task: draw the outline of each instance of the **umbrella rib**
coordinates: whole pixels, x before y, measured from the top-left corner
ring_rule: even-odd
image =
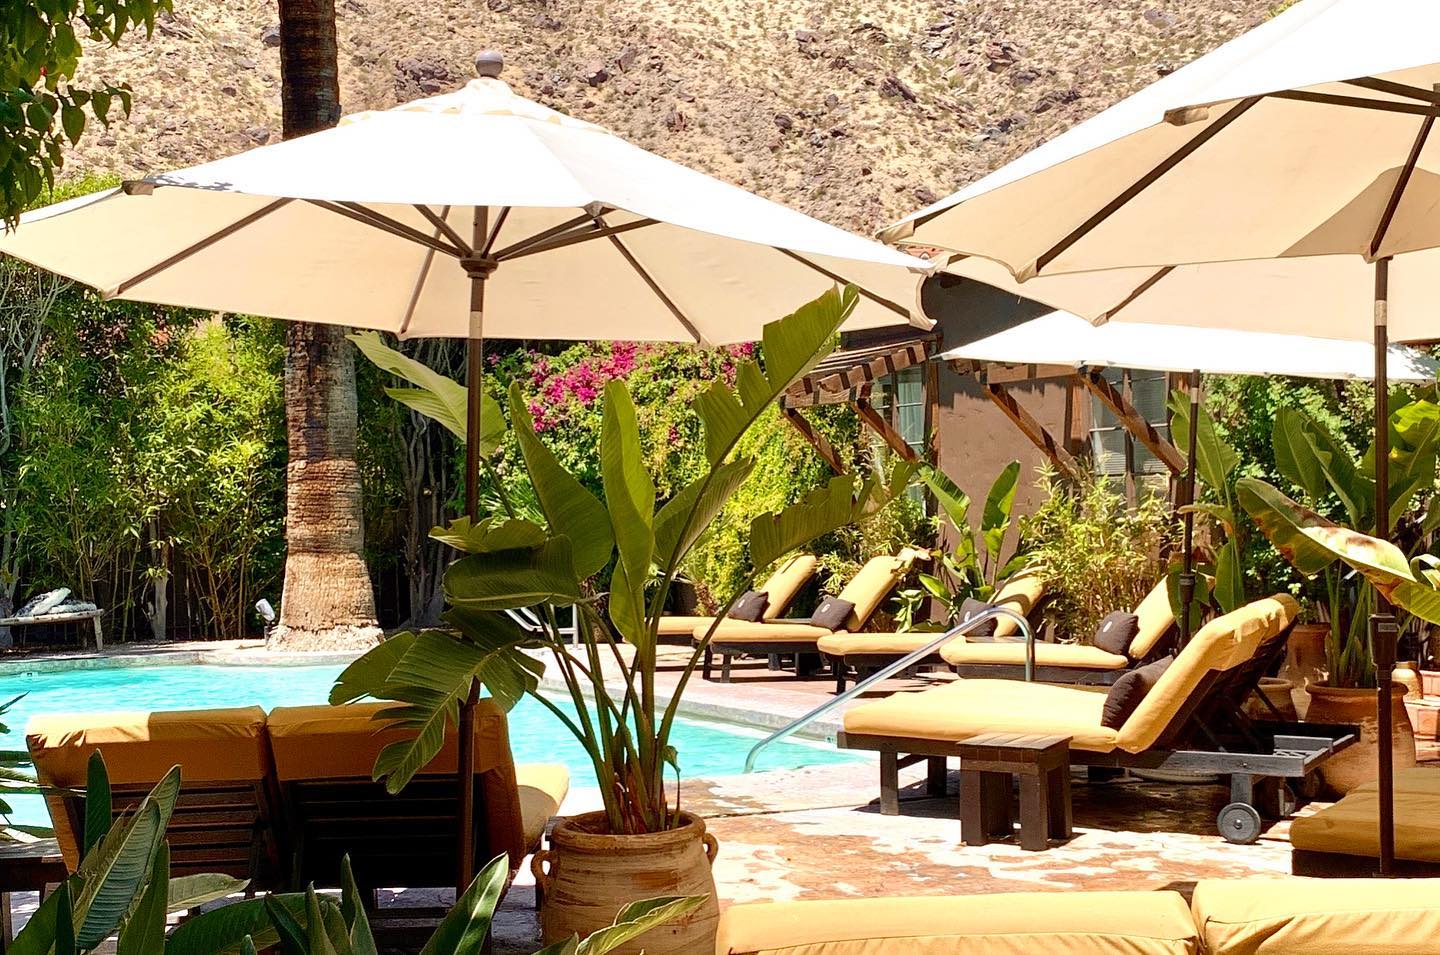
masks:
[[[594,239],[611,237],[641,228],[658,224],[658,220],[646,218],[616,226],[603,225],[599,228],[581,229],[573,230],[543,243],[533,244],[515,253],[505,256],[496,255],[497,260],[511,260],[539,253],[551,251]]]
[[[443,214],[437,214],[425,204],[417,204],[413,206],[433,225],[451,241],[456,248],[462,250],[467,255],[472,252],[468,244],[453,227],[449,225],[445,218],[449,214],[450,206],[446,206]],[[438,241],[439,235],[434,237]]]
[[[771,246],[778,252],[834,281],[843,285],[853,285],[860,295],[879,305],[892,311],[909,321],[912,317],[910,310],[875,293],[835,272],[827,269],[797,253],[787,249]]]
[[[503,248],[494,253],[492,257],[498,260],[503,260],[534,244],[545,241],[552,237],[569,231],[578,226],[593,222],[592,216],[588,213],[581,214]]]
[[[336,203],[324,200],[307,199],[306,201],[318,207],[380,230],[397,237],[405,239],[446,254],[454,258],[462,258],[464,253],[409,226],[355,203]]]
[[[1440,110],[1440,104],[1431,103],[1425,104],[1397,102],[1300,90],[1289,90],[1265,94],[1270,98],[1282,99],[1327,105],[1424,116],[1435,116]]]
[[[1037,258],[1034,269],[1036,275],[1048,264],[1156,182],[1177,165],[1203,146],[1260,101],[1261,97],[1250,97],[1237,102],[1220,118],[1184,144],[1056,244]]]
[[[1369,256],[1374,257],[1380,248],[1388,232],[1417,164],[1435,122],[1435,116],[1426,116],[1413,143],[1409,154],[1392,191],[1369,248]]]
[[[706,340],[696,327],[615,234],[611,233],[606,236],[614,247],[656,296],[666,307],[677,321],[691,334],[697,345],[707,345]],[[596,223],[603,222],[596,216]]]
[[[481,257],[490,255],[502,227],[508,217],[512,207],[507,205],[501,208],[487,237],[483,248],[480,253]]]
[[[426,247],[423,259],[410,295],[404,315],[397,333],[397,337],[404,338],[407,334],[435,257],[436,251]],[[449,215],[451,208],[447,204],[439,215],[442,222]]]
[[[113,294],[119,295],[196,254],[221,241],[236,232],[252,224],[291,202],[290,198],[280,198],[269,203],[156,264],[118,284]]]
[[[1157,284],[1174,270],[1175,266],[1165,266],[1154,273],[1141,283],[1113,308],[1104,313],[1103,319],[1108,322],[1112,319],[1122,310],[1133,303]]]
[[[1412,99],[1417,99],[1432,105],[1440,105],[1440,95],[1433,91],[1396,82],[1373,77],[1363,77],[1344,81],[1344,84]]]

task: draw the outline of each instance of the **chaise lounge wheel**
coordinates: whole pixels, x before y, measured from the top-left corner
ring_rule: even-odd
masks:
[[[1217,816],[1217,827],[1221,836],[1227,841],[1233,844],[1248,845],[1257,841],[1260,834],[1262,822],[1260,814],[1252,805],[1237,802],[1226,805]]]

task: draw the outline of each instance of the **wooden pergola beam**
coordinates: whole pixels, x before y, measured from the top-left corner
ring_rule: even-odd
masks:
[[[1161,461],[1173,475],[1181,475],[1185,469],[1185,459],[1179,450],[1169,441],[1118,391],[1097,371],[1091,370],[1077,373],[1076,377],[1084,387],[1114,413],[1123,427]]]
[[[914,450],[865,397],[855,397],[850,403],[863,422],[880,435],[890,449],[907,462],[917,462],[919,457]]]
[[[1072,480],[1078,479],[1085,471],[1044,426],[1020,405],[1004,385],[986,382],[982,385],[987,396],[1035,446],[1041,450],[1056,469]]]
[[[847,400],[847,393],[908,368],[925,363],[934,347],[934,340],[911,342],[888,352],[857,361],[855,365],[839,370],[813,372],[791,386],[782,399],[785,405],[795,407],[815,404],[838,403]]]
[[[843,474],[845,469],[832,444],[797,410],[782,405],[781,412],[784,418],[821,457],[829,468],[836,474]]]

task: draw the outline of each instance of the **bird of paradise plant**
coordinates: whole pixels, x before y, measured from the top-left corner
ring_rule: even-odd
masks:
[[[771,403],[824,356],[858,300],[854,286],[832,290],[764,329],[762,357],[739,363],[733,387],[717,379],[692,404],[703,427],[709,469],[662,504],[644,464],[634,403],[621,380],[606,384],[600,449],[603,496],[594,494],[563,468],[538,434],[518,383],[508,393],[509,422],[540,509],[539,519],[526,519],[501,493],[500,510],[473,523],[463,518],[432,533],[460,553],[444,579],[450,629],[400,633],[376,647],[341,673],[330,697],[333,704],[369,697],[395,702],[377,717],[415,735],[382,751],[373,773],[395,792],[436,755],[474,680],[506,708],[529,693],[581,742],[593,765],[611,834],[658,832],[683,824],[665,786],[670,770],[678,777],[682,759],[671,738],[682,693],[703,657],[710,635],[698,641],[668,699],[657,682],[657,649],[659,620],[686,555],[750,474],[755,462],[735,452],[741,438]],[[825,534],[874,514],[909,485],[914,467],[897,462],[886,476],[839,475],[798,503],[752,521],[748,542],[751,565],[760,569]],[[399,355],[371,334],[354,337],[370,360],[410,381],[411,387],[390,390],[393,397],[440,421],[459,437],[465,434],[465,388]],[[484,461],[494,454],[505,434],[498,404],[486,395]],[[537,690],[545,667],[553,667],[573,704],[573,716]],[[562,631],[554,607],[576,605],[581,623],[578,644],[572,645]],[[504,611],[538,607],[540,630],[522,628]],[[609,593],[595,594],[596,582],[609,570]]]

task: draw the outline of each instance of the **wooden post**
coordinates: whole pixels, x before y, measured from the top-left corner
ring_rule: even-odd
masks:
[[[797,410],[782,404],[780,409],[783,417],[821,457],[832,471],[837,474],[844,473],[845,469],[836,451],[829,441]]]
[[[860,416],[863,422],[876,432],[895,453],[908,462],[917,462],[919,458],[915,451],[878,411],[873,407],[868,398],[856,397],[849,402]]]
[[[983,386],[988,397],[1015,425],[1018,429],[1042,451],[1057,470],[1068,479],[1075,480],[1083,474],[1083,469],[1078,463],[1055,439],[1052,435],[1021,406],[1003,385],[987,383]]]
[[[1091,370],[1076,374],[1077,378],[1083,386],[1115,414],[1126,431],[1138,440],[1160,460],[1173,475],[1181,475],[1185,469],[1185,461],[1179,450],[1159,433],[1130,402],[1107,381],[1100,372]]]

